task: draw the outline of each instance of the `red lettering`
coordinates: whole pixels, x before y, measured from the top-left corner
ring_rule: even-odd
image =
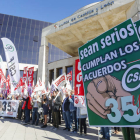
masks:
[[[66,80],[65,79],[65,76],[63,76],[55,83],[57,87],[62,81]]]
[[[135,107],[138,103],[139,101],[139,108],[140,106],[140,95],[139,95],[136,105],[135,102],[135,98],[133,94],[132,103]]]

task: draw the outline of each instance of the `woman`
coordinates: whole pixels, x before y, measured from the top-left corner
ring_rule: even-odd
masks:
[[[11,100],[15,100],[15,96],[13,94]]]
[[[44,93],[43,99],[43,103],[42,101],[43,105],[44,117],[44,125],[40,127],[43,128],[47,127],[47,118],[49,107],[49,101],[46,95]]]

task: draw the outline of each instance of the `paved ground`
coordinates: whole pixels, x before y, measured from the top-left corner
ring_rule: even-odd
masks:
[[[61,125],[59,129],[60,130],[55,131],[51,130],[51,125],[44,129],[41,129],[40,126],[35,126],[29,125],[25,126],[21,124],[23,123],[22,121],[11,118],[3,118],[5,119],[0,118],[0,140],[98,140],[98,128],[89,128],[88,126],[88,132],[87,136],[79,136],[79,134],[72,134],[69,132],[65,130],[65,131],[63,130],[64,126],[64,124]],[[118,135],[113,135],[111,138],[111,140],[122,140],[122,134]],[[140,140],[140,133],[137,133],[136,135],[139,140]]]

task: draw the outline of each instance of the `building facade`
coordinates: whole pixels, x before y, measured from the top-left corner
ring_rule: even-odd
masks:
[[[73,82],[74,84],[75,70],[75,61],[78,57],[78,48],[80,47],[89,41],[95,38],[101,34],[130,18],[135,22],[135,21],[140,20],[140,1],[138,0],[105,0],[100,2],[91,4],[84,7],[83,7],[70,16],[49,26],[50,27],[46,27],[42,30],[41,47],[40,45],[39,58],[39,62],[38,67],[39,65],[38,75],[46,84],[53,79],[57,78],[58,72],[60,68],[63,73],[67,73],[67,68],[70,67],[73,71]],[[50,43],[72,56],[73,57],[51,63],[48,64],[48,59],[49,49],[48,44]]]
[[[19,64],[21,78],[23,74],[23,68],[27,66],[30,67],[34,66],[35,68],[34,79],[38,78],[37,77],[38,63],[39,53],[39,49],[41,42],[42,29],[45,27],[47,27],[53,23],[41,21],[14,16],[2,14],[0,14],[0,38],[5,37],[9,38],[14,44],[16,48],[17,51]],[[58,48],[57,48],[53,45],[49,43],[48,46],[49,48],[48,63],[52,62],[69,57],[71,56],[68,54]],[[0,39],[0,54],[2,57],[4,62],[5,61],[6,61],[5,55],[2,42]],[[6,72],[6,75],[8,75],[8,72]],[[5,66],[6,68],[6,64],[5,62]]]

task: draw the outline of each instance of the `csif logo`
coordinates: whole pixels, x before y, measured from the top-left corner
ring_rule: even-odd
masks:
[[[135,64],[137,65],[134,65],[127,69],[127,70],[124,74],[122,80],[122,86],[124,90],[131,92],[138,90],[140,87],[140,64]]]
[[[8,44],[7,44],[5,48],[6,52],[7,51],[13,52],[14,51],[14,47],[12,45]]]

